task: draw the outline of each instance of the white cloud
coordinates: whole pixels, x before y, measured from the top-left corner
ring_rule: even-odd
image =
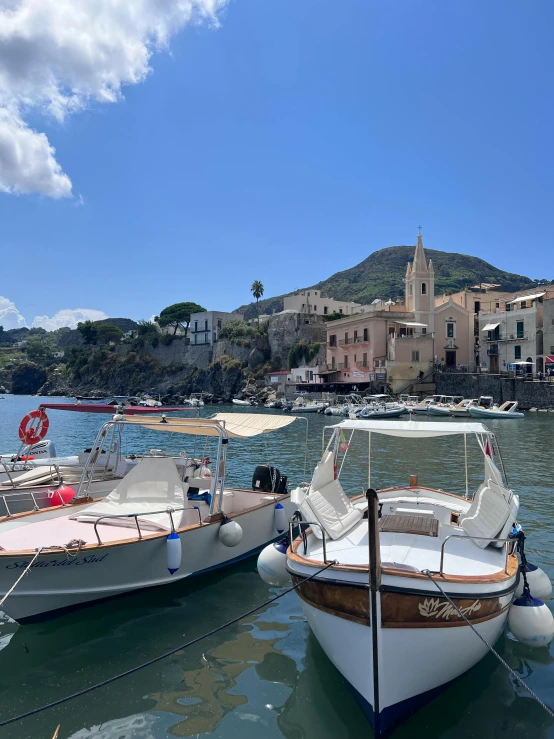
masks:
[[[45,135],[29,128],[24,121],[25,112],[34,107],[62,122],[66,115],[83,109],[92,101],[103,103],[116,102],[122,98],[122,86],[141,82],[150,72],[149,58],[156,51],[166,47],[171,36],[190,23],[207,22],[217,26],[217,15],[229,0],[87,0],[0,0],[0,189],[9,192],[37,192],[54,198],[71,195],[71,181],[63,172]]]
[[[63,173],[54,155],[56,151],[50,146],[46,135],[32,130],[15,114],[9,114],[7,110],[0,108],[0,191],[16,194],[38,192],[56,198],[70,196],[72,187],[69,177]]]
[[[6,330],[17,328],[25,327],[26,323],[25,318],[21,315],[12,301],[7,298],[0,296],[0,325]]]
[[[33,321],[32,327],[41,327],[48,331],[53,331],[62,327],[76,328],[78,323],[88,320],[96,321],[108,318],[107,314],[99,310],[81,308],[83,309],[63,309],[54,314],[52,317],[44,316],[36,316]]]

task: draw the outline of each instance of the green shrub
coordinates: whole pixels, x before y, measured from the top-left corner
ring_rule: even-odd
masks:
[[[308,363],[318,354],[320,346],[320,342],[314,342],[312,343],[302,340],[292,345],[289,351],[288,362],[288,368],[299,367],[303,362]]]

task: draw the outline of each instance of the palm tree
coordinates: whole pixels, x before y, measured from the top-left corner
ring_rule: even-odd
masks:
[[[258,321],[258,328],[259,326],[259,299],[263,296],[264,292],[264,287],[261,281],[256,280],[252,283],[251,290],[253,295],[256,300],[257,313]]]

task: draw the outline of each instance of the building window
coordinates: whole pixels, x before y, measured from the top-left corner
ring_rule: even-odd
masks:
[[[421,291],[422,295],[426,295],[427,293],[427,286],[425,282],[423,282],[421,286]]]
[[[354,332],[354,343],[357,343],[358,337],[358,332],[356,329]]]
[[[219,319],[217,321],[217,328],[220,329],[222,328],[222,321],[223,320]]]
[[[313,309],[314,313],[317,312],[317,306],[315,305],[314,304]]]
[[[329,338],[329,346],[334,347],[336,346],[336,335],[330,335]]]
[[[520,309],[523,309],[527,308],[527,302],[525,301],[521,301],[520,305]]]
[[[358,362],[357,361],[357,356],[358,355],[354,354],[354,363]]]
[[[411,283],[409,286],[409,295],[412,296],[413,294],[413,286]]]
[[[420,360],[420,354],[419,350],[415,350],[417,351],[412,351],[412,362],[419,362]]]
[[[341,314],[343,313],[343,309],[341,307],[339,310],[340,315]]]
[[[324,315],[327,315],[328,313],[328,307],[326,306],[324,306],[323,312],[324,310]]]
[[[514,357],[516,360],[520,360],[521,358],[521,347],[520,345],[516,345],[515,347],[514,345]]]
[[[195,332],[194,340],[194,344],[197,344],[197,340],[198,336]]]
[[[348,368],[348,355],[344,355],[344,368]]]
[[[447,338],[454,338],[454,323],[450,322],[449,321],[446,325],[447,333],[446,331]]]
[[[195,321],[194,327],[194,331],[197,332],[198,330],[198,321]]]
[[[208,333],[205,334],[205,339],[204,343],[207,344],[209,343]]]
[[[363,330],[363,338],[364,342],[367,342],[368,340],[368,330],[369,329],[365,328]]]
[[[335,359],[334,355],[331,359],[331,368],[334,369],[335,369]]]
[[[349,336],[348,332],[345,332],[344,339],[344,341],[345,345],[349,344]]]
[[[516,326],[516,338],[520,339],[524,338],[524,321],[517,321]]]
[[[427,329],[426,327],[422,327],[422,335],[426,335],[427,333]]]
[[[481,308],[481,306],[480,301],[474,301],[474,313],[477,314],[478,314]]]
[[[208,329],[208,321],[206,318],[204,324],[205,322],[204,330],[207,331]]]

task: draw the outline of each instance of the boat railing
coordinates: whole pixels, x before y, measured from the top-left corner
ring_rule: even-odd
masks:
[[[441,552],[439,576],[444,577],[444,564],[445,546],[448,540],[453,539],[485,540],[491,542],[500,542],[504,543],[505,553],[505,563],[504,570],[508,574],[508,558],[513,552],[517,542],[514,538],[495,538],[453,534],[446,537],[441,546]],[[322,535],[323,563],[328,565],[326,535],[324,529],[318,521],[303,521],[289,520],[289,540],[291,543],[295,540],[294,533],[294,527],[298,526],[300,536],[302,533],[302,527],[318,526]]]
[[[36,491],[15,490],[15,491],[0,494],[0,499],[4,505],[6,512],[5,517],[9,518],[15,515],[10,509],[8,502],[9,503],[27,498],[32,501],[34,511],[39,511],[41,508],[37,502],[36,495]],[[58,489],[44,491],[49,497],[54,498],[57,494],[60,500],[59,505],[66,506],[68,505],[61,494]]]
[[[289,520],[289,541],[292,543],[294,540],[294,527],[298,526],[300,535],[302,532],[302,526],[308,527],[313,526],[318,526],[322,534],[323,561],[325,565],[328,563],[327,556],[327,551],[326,536],[325,531],[319,522],[315,521],[303,521]]]
[[[452,534],[444,538],[441,547],[441,551],[439,576],[444,576],[444,560],[446,543],[451,539],[462,539],[476,541],[478,540],[491,542],[500,542],[504,543],[505,555],[505,572],[508,572],[508,556],[513,553],[514,548],[516,544],[516,540],[510,537],[505,538],[495,537],[489,537],[453,534]],[[513,545],[511,547],[507,546],[509,544]]]
[[[196,510],[197,512],[200,526],[202,523],[202,519],[199,506],[181,506],[183,507],[171,508],[155,511],[144,511],[133,514],[108,514],[98,517],[94,523],[94,531],[99,545],[103,545],[97,528],[100,522],[106,519],[133,518],[137,529],[139,541],[143,538],[139,522],[139,517],[147,515],[149,516],[163,514],[168,514],[171,525],[171,531],[175,532],[175,527],[173,517],[173,513],[186,510]]]
[[[4,462],[0,462],[11,485],[15,488],[21,485],[28,484],[29,480],[18,481],[17,479],[12,478],[12,473],[20,474],[34,470],[38,472],[49,470],[51,474],[54,469],[59,485],[63,484],[63,479],[58,464],[52,463],[49,465],[31,466],[16,470],[9,470]]]

